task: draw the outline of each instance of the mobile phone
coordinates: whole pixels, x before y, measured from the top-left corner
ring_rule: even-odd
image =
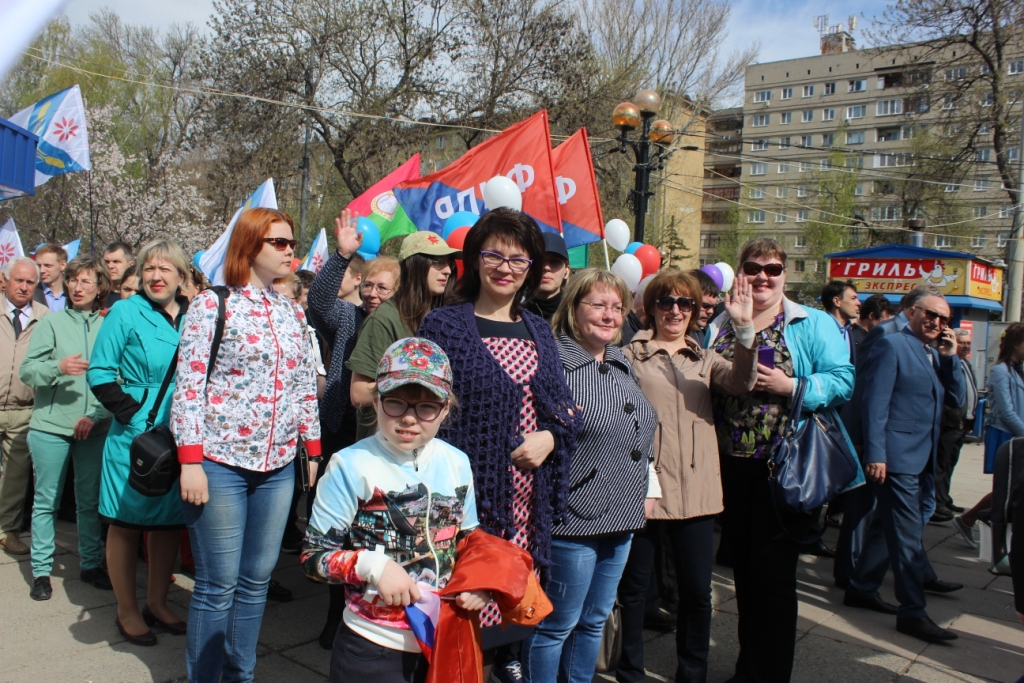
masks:
[[[760,346],[758,349],[758,364],[771,368],[775,368],[775,351],[774,347],[766,346]]]
[[[298,448],[298,453],[300,476],[303,492],[309,493],[310,489],[310,473],[308,453],[303,443],[300,441]]]

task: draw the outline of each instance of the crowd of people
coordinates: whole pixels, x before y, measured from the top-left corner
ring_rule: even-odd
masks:
[[[722,531],[717,560],[733,568],[739,616],[734,683],[789,682],[796,648],[798,558],[802,552],[833,553],[818,541],[826,523],[841,526],[833,573],[847,605],[896,616],[896,629],[933,643],[957,638],[926,614],[926,592],[951,593],[963,586],[938,578],[923,546],[924,524],[951,521],[969,545],[985,499],[966,512],[951,499],[950,482],[963,442],[977,419],[978,385],[968,361],[970,332],[951,329],[950,307],[935,287],[917,286],[896,309],[880,294],[861,302],[853,284],[833,281],[822,290],[822,311],[786,297],[787,254],[772,238],[756,238],[742,247],[732,291],[724,294],[706,273],[665,268],[633,290],[611,272],[590,268],[572,272],[565,243],[520,212],[501,208],[482,216],[458,251],[430,231],[405,236],[396,257],[362,258],[356,217],[345,210],[336,221],[336,248],[319,273],[293,273],[294,223],[285,212],[259,208],[242,212],[227,245],[223,286],[212,287],[173,240],[108,245],[102,257],[69,258],[56,244],[10,262],[3,270],[7,325],[0,325],[1,545],[11,555],[31,554],[33,600],[50,599],[56,517],[73,497],[82,580],[117,597],[116,627],[130,644],[154,646],[159,632],[185,636],[189,681],[252,681],[265,601],[290,597],[270,576],[281,552],[299,553],[306,576],[329,585],[320,646],[332,651],[331,681],[424,681],[430,666],[446,671],[468,652],[430,651],[411,609],[439,613],[448,635],[457,619],[479,621],[479,659],[486,681],[590,682],[601,658],[620,683],[644,681],[644,626],[676,630],[677,682],[704,682],[710,654],[715,530]],[[812,413],[836,420],[864,467],[858,484],[811,514],[781,510],[772,494],[773,452]],[[1024,433],[1024,325],[1009,326],[990,380],[987,452]],[[163,425],[174,437],[180,474],[165,494],[140,491],[131,455],[138,436]],[[186,622],[166,602],[178,556],[196,582]],[[622,652],[602,657],[612,610],[616,610]],[[135,577],[140,553],[149,567],[145,604],[140,608]],[[883,601],[877,590],[891,567],[899,606]],[[20,540],[31,510],[31,547]],[[798,395],[804,412],[790,411]]]

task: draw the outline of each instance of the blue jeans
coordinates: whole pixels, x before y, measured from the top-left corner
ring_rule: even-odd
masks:
[[[202,466],[208,480],[209,501],[200,507],[183,501],[183,510],[190,535],[196,570],[196,580],[188,617],[187,648],[187,671],[191,683],[252,681],[256,657],[256,649],[271,573],[278,559],[294,483],[294,468],[290,465],[268,472],[252,471],[204,460]]]
[[[551,566],[546,591],[553,604],[554,611],[539,624],[523,645],[521,658],[527,682],[590,683],[594,676],[604,625],[614,605],[619,582],[629,554],[632,532],[594,539],[553,539],[551,550]]]

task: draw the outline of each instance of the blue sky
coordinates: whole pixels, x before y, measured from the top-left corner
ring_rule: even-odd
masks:
[[[808,56],[819,53],[818,34],[812,23],[814,16],[821,14],[830,14],[830,24],[846,23],[851,4],[835,0],[733,0],[733,8],[725,51],[759,41],[762,47],[760,61],[765,62]],[[105,7],[113,9],[128,23],[165,27],[174,22],[190,21],[203,27],[214,6],[211,0],[69,0],[66,11],[74,23],[87,22],[89,14]],[[880,15],[886,4],[879,0],[863,0],[855,5],[855,11],[860,14],[857,38],[861,37],[860,28],[868,26],[872,16]]]

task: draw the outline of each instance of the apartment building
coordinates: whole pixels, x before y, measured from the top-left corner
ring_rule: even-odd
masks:
[[[917,59],[912,45],[897,53],[890,49],[856,49],[854,38],[840,26],[822,34],[822,55],[747,66],[743,108],[718,111],[709,121],[708,154],[705,163],[704,196],[700,262],[719,261],[716,250],[724,234],[733,228],[725,218],[729,207],[737,207],[745,228],[780,239],[792,257],[791,279],[797,282],[824,265],[810,258],[804,222],[829,219],[818,210],[818,189],[823,173],[844,173],[856,179],[855,202],[865,230],[852,230],[846,248],[867,247],[864,234],[887,235],[889,241],[898,241],[901,235],[895,229],[905,225],[902,198],[894,195],[908,167],[919,163],[909,151],[923,126],[938,125],[944,109],[959,104],[941,96],[943,82],[963,78],[969,66],[945,70]],[[1012,226],[1012,206],[999,178],[990,139],[986,148],[983,128],[976,142],[976,158],[963,182],[943,182],[941,178],[931,178],[932,191],[955,207],[960,237],[925,235],[924,247],[969,251],[990,259],[1005,258],[1006,242]],[[1006,78],[1024,91],[1024,59],[1011,63]],[[843,152],[845,168],[832,168],[829,157],[836,149]],[[929,216],[929,224],[942,224],[943,216]]]

